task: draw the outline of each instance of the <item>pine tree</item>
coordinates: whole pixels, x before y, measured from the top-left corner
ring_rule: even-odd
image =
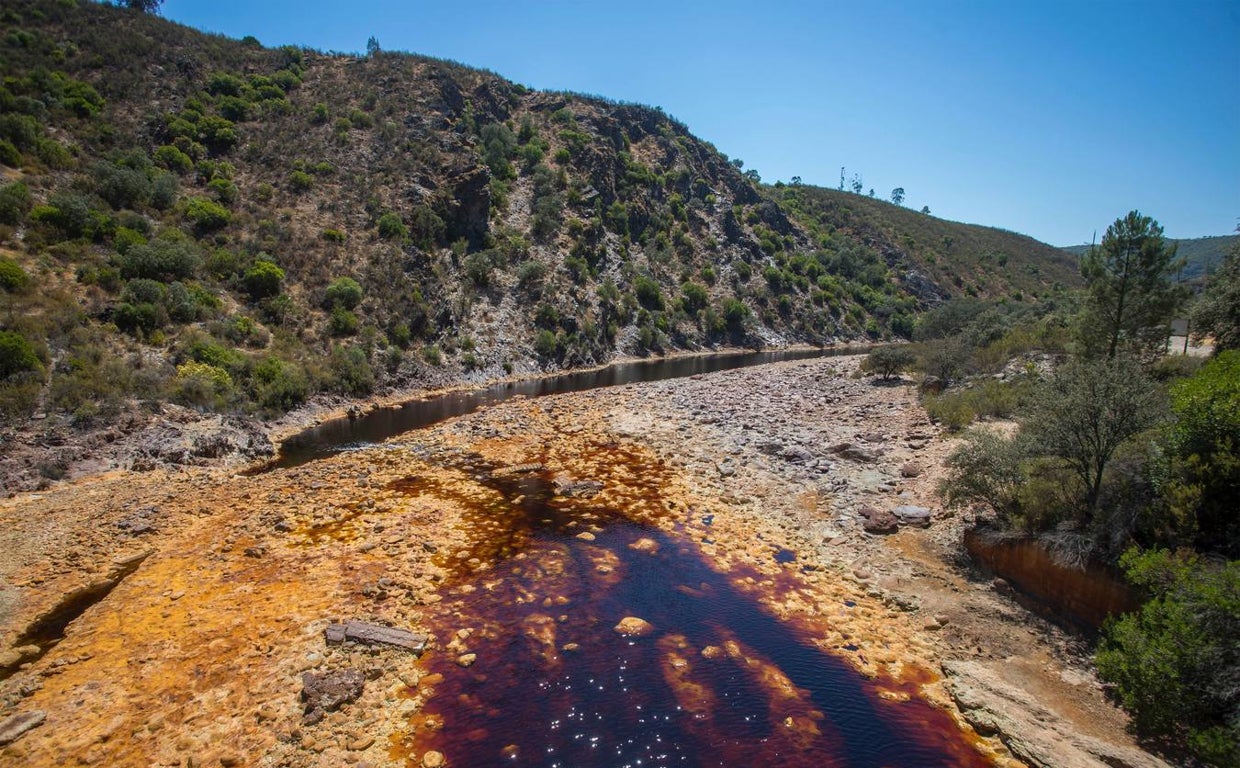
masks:
[[[1090,250],[1082,259],[1081,270],[1088,287],[1088,304],[1083,330],[1085,352],[1092,356],[1103,355],[1112,359],[1124,348],[1145,356],[1157,354],[1166,342],[1169,322],[1182,303],[1185,295],[1183,289],[1172,281],[1173,274],[1183,266],[1183,261],[1176,259],[1176,247],[1163,239],[1163,228],[1152,218],[1133,211],[1109,226],[1100,245]]]

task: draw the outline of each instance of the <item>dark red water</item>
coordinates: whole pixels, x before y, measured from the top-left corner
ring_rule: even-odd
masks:
[[[661,465],[613,444],[595,447],[615,473],[604,478],[604,493],[590,499],[556,496],[548,476],[536,471],[498,477],[476,460],[465,467],[486,490],[466,495],[415,477],[396,485],[409,494],[427,493],[470,504],[471,546],[444,559],[459,566],[445,589],[434,630],[443,643],[462,627],[474,630],[462,646],[427,655],[423,662],[433,694],[405,737],[394,741],[393,752],[416,760],[429,748],[443,752],[453,766],[989,766],[947,715],[919,699],[892,702],[879,696],[880,685],[859,675],[847,662],[814,646],[811,629],[775,618],[762,607],[749,572],[720,573],[710,567],[689,537],[666,532],[652,523],[670,512],[659,494],[663,472]],[[640,617],[653,627],[645,636],[624,636],[613,629],[624,617]],[[914,694],[915,684],[884,681],[880,688]],[[469,667],[458,666],[457,657],[467,651],[478,657]],[[790,566],[783,584],[797,577]]]

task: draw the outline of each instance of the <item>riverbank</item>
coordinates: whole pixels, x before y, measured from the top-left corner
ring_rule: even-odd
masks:
[[[487,658],[487,642],[500,627],[453,625],[453,574],[495,566],[453,557],[474,545],[467,506],[490,497],[458,459],[478,456],[495,472],[533,466],[566,484],[588,482],[606,503],[631,508],[657,476],[660,513],[648,523],[689,540],[722,573],[738,574],[740,586],[774,614],[814,629],[816,645],[833,651],[898,699],[912,686],[958,721],[984,755],[1007,764],[1086,765],[1159,765],[1127,740],[1122,714],[1106,703],[1074,641],[959,568],[960,534],[969,521],[941,514],[932,491],[949,444],[927,423],[910,386],[881,386],[853,376],[859,357],[796,362],[507,403],[368,449],[247,478],[208,468],[109,475],[1,502],[0,643],[24,665],[0,685],[2,714],[43,712],[45,720],[0,753],[14,764],[53,765],[76,759],[114,765],[341,765],[405,765],[406,756],[420,761],[430,731],[465,739],[424,714],[437,680],[405,652],[325,645],[323,630],[334,621],[353,619],[431,633],[433,654]],[[346,668],[360,670],[366,681],[355,700],[307,724],[301,674],[327,674]],[[69,606],[81,614],[47,653],[12,647],[26,629],[83,593],[98,602]],[[869,533],[862,524],[900,506],[905,523],[888,537]],[[611,467],[597,446],[620,446],[645,468],[636,474]],[[436,485],[433,493],[410,493],[412,477]],[[123,564],[142,557],[133,573],[122,577]]]

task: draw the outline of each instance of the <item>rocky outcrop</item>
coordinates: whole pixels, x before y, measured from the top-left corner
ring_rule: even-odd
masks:
[[[1042,706],[1030,692],[1004,680],[994,669],[978,661],[948,661],[943,664],[949,691],[966,720],[982,735],[997,735],[1014,755],[1034,768],[1169,768],[1167,763],[1142,751],[1110,743],[1075,731],[1050,710]]]

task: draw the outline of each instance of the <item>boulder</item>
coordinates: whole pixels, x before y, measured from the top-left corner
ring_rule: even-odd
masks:
[[[931,520],[931,511],[929,508],[912,505],[901,505],[893,508],[892,513],[898,520],[901,525],[906,525],[918,527],[928,527]]]
[[[867,533],[876,534],[888,534],[895,533],[898,529],[898,519],[890,512],[870,506],[864,506],[858,510],[863,519],[863,528]]]
[[[654,631],[654,627],[648,622],[638,617],[629,616],[624,618],[612,629],[619,634],[629,636],[636,636],[638,637],[647,635]]]
[[[361,671],[354,669],[345,669],[332,672],[321,673],[305,672],[302,677],[303,688],[302,699],[305,705],[306,722],[316,722],[323,717],[323,713],[338,710],[343,704],[355,701],[362,695],[365,683],[365,676]]]

